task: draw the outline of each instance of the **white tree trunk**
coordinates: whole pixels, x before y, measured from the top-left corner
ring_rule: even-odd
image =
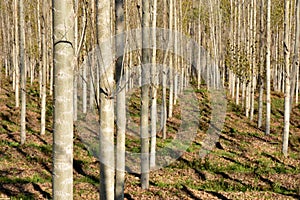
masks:
[[[46,78],[46,72],[47,58],[46,60],[47,49],[46,42],[47,44],[46,37],[46,22],[45,24],[46,18],[46,8],[45,1],[42,8],[42,9],[44,21],[42,32],[42,56],[41,69],[42,80],[41,81],[41,121],[40,134],[43,135],[45,134],[46,118],[46,83],[47,85]]]
[[[157,95],[158,81],[158,77],[156,63],[156,33],[157,13],[157,0],[153,0],[152,7],[152,29],[153,27],[152,36],[153,47],[152,54],[151,77],[152,83],[151,91],[152,93],[152,97],[151,102],[152,100],[151,107],[151,137],[150,158],[150,168],[154,168],[156,165],[156,131],[157,111]]]
[[[250,120],[253,121],[254,115],[254,107],[255,97],[255,93],[256,83],[255,85],[256,77],[256,39],[256,35],[257,31],[256,25],[257,5],[257,0],[252,0],[252,5],[253,9],[252,14],[253,22],[253,26],[252,39],[253,37],[252,44],[252,71],[251,84],[251,88],[250,111]]]
[[[20,90],[19,92],[20,82],[20,66],[19,68],[20,62],[20,55],[19,50],[20,52],[19,37],[19,22],[18,18],[19,18],[18,12],[19,14],[18,4],[18,0],[15,0],[14,3],[14,16],[15,22],[14,20],[15,30],[15,42],[14,61],[14,78],[15,82],[14,86],[15,90],[15,107],[18,108],[19,106],[20,101],[19,96]]]
[[[162,135],[163,139],[166,139],[167,136],[166,131],[167,111],[167,97],[166,93],[167,75],[167,71],[165,65],[165,61],[164,61],[161,74],[162,78],[162,96],[161,115],[161,125]],[[165,0],[163,1],[164,13],[164,29],[167,29],[167,0]],[[167,56],[167,52],[165,52],[164,55],[165,59]],[[166,36],[167,37],[164,33],[164,40],[166,40]]]
[[[117,104],[116,113],[117,125],[116,154],[116,174],[115,195],[115,199],[124,199],[125,170],[125,144],[126,122],[126,88],[125,84],[127,84],[125,80],[125,73],[123,61],[125,59],[124,50],[123,48],[125,43],[126,38],[122,37],[118,37],[118,38],[115,42],[116,52],[119,51],[123,52],[123,56],[117,58],[115,68],[116,66],[117,76]],[[115,16],[116,18],[115,31],[117,35],[122,33],[125,29],[124,12],[123,8],[124,4],[124,0],[115,0]]]
[[[282,151],[285,157],[287,157],[288,153],[288,144],[289,136],[290,116],[290,37],[289,39],[290,31],[290,25],[289,27],[290,19],[289,14],[290,6],[290,2],[289,0],[285,0],[285,6],[284,11],[285,9],[284,22],[284,47],[285,67],[285,88],[284,109],[284,123],[283,142]]]
[[[295,17],[296,20],[295,25],[296,25],[295,32],[295,39],[294,48],[293,65],[291,81],[291,103],[290,107],[292,110],[293,104],[294,95],[297,91],[297,87],[296,87],[298,83],[297,80],[298,80],[299,66],[299,51],[300,25],[300,0],[296,0]],[[296,94],[296,98],[295,100],[298,98],[297,94]],[[298,100],[296,102],[296,106],[298,101]]]
[[[267,0],[267,9],[266,28],[266,123],[265,134],[268,135],[270,134],[270,130],[271,110],[271,72],[270,68],[271,62],[271,0]]]
[[[235,99],[236,97],[235,101],[236,105],[239,105],[240,99],[239,101],[240,96],[239,98],[240,90],[240,79],[237,75],[236,77],[236,92]]]
[[[262,124],[263,110],[263,87],[263,75],[264,57],[264,47],[263,43],[264,27],[264,0],[261,0],[260,3],[260,46],[259,50],[260,54],[260,62],[258,78],[259,90],[258,110],[258,128],[261,128]]]
[[[21,144],[24,144],[26,139],[26,63],[25,58],[26,60],[25,51],[25,19],[24,4],[24,0],[20,0],[19,2],[20,22],[20,59],[21,79]]]
[[[141,118],[140,122],[141,152],[141,186],[144,190],[149,188],[149,132],[148,127],[149,121],[148,123],[149,105],[149,95],[150,73],[149,66],[145,65],[150,63],[150,58],[151,54],[149,49],[142,48],[142,71],[141,102]],[[142,17],[142,28],[150,27],[150,6],[148,0],[142,0],[142,8],[143,12]],[[149,43],[150,33],[147,31],[143,30],[142,39],[143,45],[149,46],[148,41]]]
[[[174,58],[171,52],[169,55],[169,99],[168,112],[168,116],[170,119],[173,115],[173,97],[174,87],[173,83],[174,71]],[[173,0],[169,0],[169,30],[172,30],[173,28]],[[169,36],[169,41],[168,41],[173,48],[174,42],[172,35],[171,33]]]
[[[74,59],[74,50],[73,46],[74,42],[74,19],[73,0],[67,0],[63,1],[59,0],[54,0],[53,3],[54,9],[53,9],[54,47],[54,74],[55,78],[54,91],[54,122],[53,145],[53,199],[62,200],[73,199],[73,111],[73,81]]]
[[[111,43],[107,45],[99,47],[104,50],[100,54],[100,58],[98,58],[100,62],[100,66],[98,66],[101,77],[99,77],[100,87],[99,94],[100,92],[100,156],[100,198],[102,200],[113,200],[114,198],[115,159],[114,158],[115,154],[114,149],[114,99],[110,96],[113,94],[114,78],[114,66],[106,66],[101,62],[108,59],[102,55],[109,56],[113,55],[114,49]],[[111,0],[103,0],[101,1],[97,0],[97,33],[99,45],[100,44],[105,41],[108,42],[112,35],[111,34],[112,30],[111,29]]]

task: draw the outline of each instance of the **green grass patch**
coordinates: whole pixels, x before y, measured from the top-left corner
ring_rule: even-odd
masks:
[[[19,147],[20,145],[20,143],[12,141],[11,143],[11,141],[1,140],[0,141],[0,146],[6,146],[15,147]]]
[[[254,168],[251,167],[245,164],[241,163],[237,161],[233,163],[225,164],[224,165],[216,163],[212,163],[210,162],[206,159],[203,165],[200,166],[200,170],[206,170],[213,173],[226,172],[243,173],[250,173],[254,172]]]
[[[126,150],[126,151],[134,153],[139,153],[141,152],[141,148],[140,143],[141,143],[140,138],[126,138],[125,144]]]
[[[284,98],[271,98],[271,104],[273,108],[278,109],[282,109],[284,105]]]
[[[198,152],[201,148],[201,144],[199,143],[197,143],[193,142],[187,149],[186,151],[189,152]]]
[[[35,199],[34,194],[20,194],[15,197],[10,197],[10,200],[34,200]]]
[[[95,186],[99,186],[99,181],[97,181],[87,176],[83,176],[85,177],[82,177],[76,180],[75,178],[74,182],[75,184],[78,183],[87,183],[91,184]]]
[[[234,191],[244,192],[250,189],[255,190],[257,189],[250,186],[244,185],[240,183],[234,182],[229,182],[223,178],[221,178],[217,180],[208,180],[202,184],[200,185],[191,184],[188,182],[187,181],[187,186],[190,188],[197,190],[213,191],[218,192],[224,191],[225,192],[236,192]]]
[[[34,175],[30,177],[20,178],[14,178],[4,177],[0,177],[0,183],[13,184],[17,184],[18,182],[18,184],[22,183],[20,184],[33,183],[42,183],[51,182],[51,179],[46,179],[42,177],[38,174],[34,174]]]
[[[219,156],[223,156],[231,158],[235,158],[236,156],[236,154],[229,152],[221,150],[216,150],[212,152],[212,154],[219,155]]]
[[[49,143],[49,146],[48,144],[44,145],[40,145],[35,143],[26,143],[25,146],[28,147],[32,147],[37,149],[46,154],[47,154],[51,155],[52,151],[52,147]]]

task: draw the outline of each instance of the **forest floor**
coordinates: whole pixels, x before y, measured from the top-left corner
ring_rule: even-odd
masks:
[[[283,108],[284,102],[282,94],[272,93],[272,101],[271,134],[267,137],[261,129],[256,128],[256,124],[245,117],[242,107],[236,105],[228,100],[226,119],[219,141],[213,151],[204,158],[199,158],[198,154],[210,120],[209,101],[209,95],[206,89],[195,90],[199,101],[199,109],[201,113],[199,120],[200,125],[196,138],[183,155],[170,165],[150,173],[150,186],[148,190],[142,190],[139,181],[139,175],[126,173],[125,194],[125,199],[258,199],[300,199],[300,106],[294,108],[291,117],[291,128],[290,133],[289,156],[285,159],[281,153],[283,122]],[[40,108],[38,86],[36,84],[28,89],[27,106],[27,136],[25,145],[20,145],[19,119],[20,111],[14,107],[14,95],[11,88],[11,84],[6,80],[2,80],[0,91],[0,199],[51,199],[52,193],[51,185],[52,155],[52,113],[51,98],[47,110],[47,132],[44,136],[39,135]],[[76,133],[74,137],[74,199],[99,199],[99,163],[88,151],[81,141]],[[181,121],[177,119],[179,106],[175,110],[174,118],[168,120],[168,127],[169,142]],[[135,147],[134,139],[129,136],[127,140],[127,150],[138,151]],[[165,142],[158,138],[158,145],[163,146]]]

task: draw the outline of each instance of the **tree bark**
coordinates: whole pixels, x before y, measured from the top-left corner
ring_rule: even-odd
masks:
[[[141,138],[141,186],[144,190],[149,188],[149,139],[148,124],[149,102],[149,87],[150,75],[149,66],[150,60],[151,54],[150,49],[142,48],[142,75],[141,98],[141,119],[140,126]],[[144,29],[150,27],[150,6],[148,0],[142,0],[142,7],[143,11],[142,18],[142,26],[143,30],[142,37],[143,46],[149,46],[149,41],[150,35],[149,31]]]
[[[270,68],[271,62],[271,0],[267,0],[267,9],[266,28],[266,123],[265,134],[268,135],[270,134],[270,130],[271,112],[271,72]]]
[[[100,75],[99,79],[100,83],[100,128],[100,161],[100,200],[114,200],[114,189],[115,167],[115,162],[114,155],[115,157],[114,146],[114,98],[110,95],[113,95],[114,77],[114,66],[106,66],[102,62],[108,59],[107,56],[113,55],[114,49],[112,43],[114,42],[110,39],[112,35],[111,24],[111,0],[98,0],[97,3],[97,29],[98,43],[100,46],[100,65],[98,66]],[[104,46],[101,44],[106,41],[108,44]]]
[[[293,102],[295,93],[296,93],[298,93],[297,88],[298,80],[299,68],[299,51],[300,25],[300,0],[296,0],[295,11],[295,26],[296,24],[295,33],[295,40],[294,47],[293,64],[291,81],[291,90],[290,95],[291,93],[290,102],[290,107],[292,110],[293,105]],[[298,103],[298,99],[296,102],[297,97],[298,98],[297,94],[296,95],[296,99],[295,99],[296,104]]]
[[[263,43],[264,36],[263,38],[264,32],[264,0],[261,0],[260,5],[260,46],[259,50],[260,54],[260,62],[258,78],[259,90],[258,110],[258,128],[261,128],[262,124],[263,110],[263,93],[264,95],[263,88],[263,75],[264,57],[264,41]]]
[[[156,164],[156,131],[157,111],[157,95],[158,81],[156,65],[156,33],[157,13],[157,0],[153,0],[152,7],[152,29],[153,27],[152,36],[153,47],[152,54],[151,77],[151,91],[152,95],[151,104],[151,138],[150,157],[150,168],[154,168]]]
[[[162,77],[162,96],[161,115],[161,125],[162,135],[163,139],[166,139],[167,135],[166,130],[167,112],[167,95],[166,91],[167,77],[167,71],[165,65],[165,60],[164,58],[164,63],[163,63],[161,75]],[[168,9],[167,4],[167,0],[163,0],[164,14],[163,22],[164,26],[165,31],[166,30],[168,25],[167,20]],[[167,35],[165,34],[163,36],[165,41],[166,39],[167,41]],[[164,54],[165,59],[167,57],[167,52],[165,52]]]
[[[20,91],[19,89],[20,85],[20,66],[19,68],[20,62],[20,46],[19,41],[20,43],[19,26],[19,22],[18,18],[19,18],[18,0],[15,0],[14,3],[14,14],[15,36],[15,41],[14,61],[14,70],[15,90],[15,107],[18,108],[20,103],[19,95]]]
[[[24,144],[26,139],[26,63],[25,58],[26,60],[25,53],[25,19],[24,4],[24,0],[20,0],[19,2],[20,22],[20,59],[21,79],[21,144]]]
[[[117,83],[117,110],[116,108],[117,125],[116,156],[116,174],[115,195],[115,199],[124,199],[125,170],[125,143],[126,121],[126,86],[124,68],[124,51],[125,37],[117,37],[116,44],[115,43],[116,51],[121,52],[122,56],[116,58]],[[124,0],[115,0],[115,19],[116,17],[115,31],[116,35],[121,34],[125,31],[124,10],[123,8],[124,4]]]
[[[74,59],[74,50],[73,46],[74,42],[74,19],[73,0],[67,0],[63,1],[59,0],[54,0],[53,2],[54,10],[53,8],[54,47],[54,74],[55,78],[54,89],[54,123],[53,146],[53,199],[59,199],[64,200],[69,199],[73,199],[73,111],[73,81]]]
[[[168,116],[170,119],[173,115],[173,95],[174,89],[173,85],[174,69],[174,58],[172,54],[173,53],[169,53],[169,97],[168,112]],[[169,30],[172,30],[173,28],[173,7],[173,0],[169,0]],[[172,34],[169,34],[169,41],[168,41],[170,44],[172,48],[174,44],[174,42]]]
[[[41,65],[41,74],[42,78],[41,83],[41,123],[40,134],[43,135],[45,134],[46,118],[46,83],[47,85],[46,78],[46,69],[47,61],[46,56],[47,52],[47,48],[46,43],[47,45],[46,36],[46,18],[47,20],[46,11],[46,1],[43,1],[42,11],[44,20],[42,32],[41,34],[42,38],[42,62],[40,63]]]
[[[257,0],[252,0],[252,9],[253,7],[252,16],[253,23],[252,42],[252,52],[251,50],[252,56],[252,67],[251,88],[250,111],[250,120],[253,121],[254,115],[254,108],[255,96],[255,92],[256,84],[255,86],[256,76],[256,55],[256,41],[257,35],[256,37],[257,32],[256,25],[257,5]]]
[[[289,136],[290,116],[290,37],[289,39],[290,31],[290,25],[289,27],[290,21],[290,2],[289,0],[285,0],[285,5],[284,12],[285,10],[284,21],[284,47],[285,67],[285,88],[284,109],[284,125],[283,138],[283,142],[282,151],[284,156],[287,157],[288,153],[288,144]]]

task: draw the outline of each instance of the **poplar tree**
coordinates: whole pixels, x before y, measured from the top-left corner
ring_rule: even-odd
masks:
[[[290,7],[290,2],[289,0],[285,0],[284,15],[284,43],[283,41],[284,46],[285,74],[285,87],[284,108],[284,125],[283,138],[283,142],[282,151],[285,157],[288,155],[288,142],[289,136],[290,116],[290,39],[289,34],[290,36],[290,11],[289,13]]]
[[[267,9],[266,28],[266,125],[265,134],[268,135],[270,134],[270,130],[271,112],[271,71],[270,67],[271,63],[271,0],[267,0]]]
[[[143,8],[142,17],[142,43],[143,41],[142,48],[142,75],[141,98],[141,115],[140,126],[141,148],[141,187],[144,189],[148,189],[149,185],[149,132],[148,127],[149,121],[148,117],[149,109],[149,92],[150,84],[149,86],[150,75],[150,71],[149,66],[151,54],[150,50],[144,47],[149,46],[149,42],[150,34],[147,28],[151,27],[150,26],[150,4],[148,0],[142,0],[142,10]]]
[[[99,47],[99,51],[97,55],[99,62],[97,75],[100,75],[99,79],[100,83],[100,111],[99,109],[100,119],[99,139],[100,145],[100,152],[99,156],[100,162],[100,200],[114,200],[115,161],[114,156],[115,156],[114,149],[114,100],[113,96],[114,82],[114,66],[112,65],[106,66],[112,62],[113,48],[111,36],[112,31],[111,10],[112,2],[109,0],[98,0],[97,3],[97,39]]]
[[[62,200],[73,199],[73,111],[73,81],[74,59],[74,19],[73,0],[53,0],[53,8],[54,48],[54,122],[53,145],[53,170],[52,174],[53,178],[53,199]]]

